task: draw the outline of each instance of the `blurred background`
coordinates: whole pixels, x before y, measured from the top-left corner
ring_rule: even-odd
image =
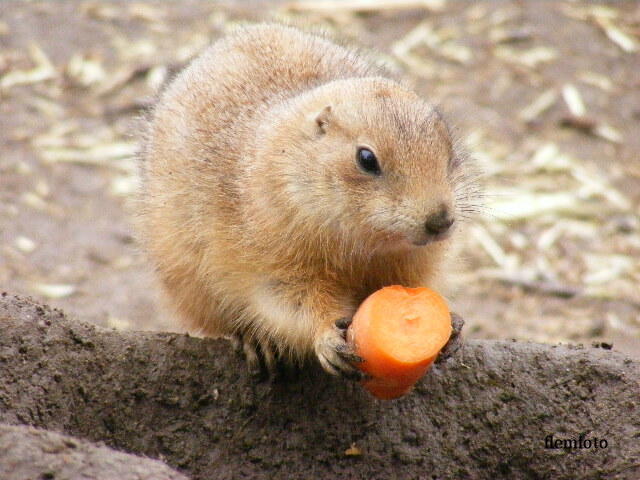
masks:
[[[315,0],[272,2],[0,2],[0,291],[30,296],[64,310],[72,316],[116,329],[177,329],[162,306],[150,266],[137,245],[130,223],[132,195],[137,185],[135,154],[141,137],[139,120],[161,85],[207,45],[240,23],[273,20],[324,29],[339,39],[373,50],[378,59],[410,82],[419,93],[439,106],[451,123],[460,144],[475,158],[484,173],[485,205],[460,254],[464,263],[449,297],[453,308],[467,319],[467,337],[531,340],[536,342],[613,343],[614,348],[640,358],[640,2],[517,1],[469,2],[457,0]]]

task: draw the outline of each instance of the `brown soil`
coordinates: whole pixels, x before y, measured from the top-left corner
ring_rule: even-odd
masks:
[[[115,451],[109,448],[55,433],[24,426],[16,426],[0,425],[0,478],[5,480],[46,479],[52,480],[75,479],[152,480],[188,480],[186,477],[172,470],[161,462]]]
[[[115,332],[65,318],[62,313],[25,299],[6,296],[0,298],[0,422],[46,428],[92,441],[103,441],[112,448],[160,459],[194,479],[285,478],[484,478],[633,479],[640,474],[638,433],[640,429],[640,369],[638,363],[607,349],[559,347],[525,343],[476,340],[463,345],[451,358],[433,367],[412,393],[394,402],[375,400],[359,386],[326,375],[317,367],[309,367],[295,380],[256,383],[246,372],[239,355],[223,340],[204,340],[176,334]],[[545,436],[577,439],[580,435],[607,441],[606,449],[545,450]],[[8,457],[0,452],[0,472]]]

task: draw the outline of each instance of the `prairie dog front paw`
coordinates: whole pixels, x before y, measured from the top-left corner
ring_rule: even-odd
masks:
[[[353,363],[359,363],[364,360],[356,354],[351,344],[347,343],[346,338],[346,332],[351,322],[351,319],[341,318],[331,325],[318,335],[314,344],[315,352],[320,363],[324,370],[333,375],[340,376],[347,379],[358,381],[365,378],[365,374],[356,367]]]

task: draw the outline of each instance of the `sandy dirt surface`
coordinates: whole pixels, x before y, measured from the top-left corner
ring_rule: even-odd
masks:
[[[364,11],[352,10],[350,0],[333,9],[320,2],[299,6],[257,2],[110,3],[102,2],[0,2],[0,289],[30,295],[80,318],[120,329],[176,329],[170,315],[162,309],[150,266],[138,249],[131,226],[130,200],[136,187],[135,153],[140,139],[138,116],[151,104],[159,86],[199,51],[238,22],[274,19],[322,27],[343,39],[379,50],[381,60],[402,74],[425,96],[435,102],[450,120],[460,141],[484,170],[485,205],[482,216],[472,226],[463,252],[465,270],[455,276],[457,289],[450,296],[453,308],[467,319],[467,336],[479,338],[515,338],[546,342],[613,342],[615,348],[640,357],[640,7],[634,2],[434,2],[431,8],[415,8],[415,2],[398,2],[395,9],[383,9],[383,1]]]

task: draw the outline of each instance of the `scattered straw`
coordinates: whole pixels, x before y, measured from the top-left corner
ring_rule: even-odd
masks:
[[[57,73],[51,62],[43,50],[37,44],[33,43],[28,47],[29,54],[36,67],[28,70],[13,70],[3,76],[0,80],[0,90],[6,90],[18,85],[29,85],[45,81],[55,77]]]
[[[301,0],[290,2],[284,5],[286,9],[297,11],[320,11],[332,13],[339,11],[365,12],[380,11],[395,11],[404,10],[425,9],[433,11],[440,11],[446,6],[446,0]]]
[[[58,284],[36,283],[31,283],[31,288],[34,292],[45,297],[49,299],[58,299],[67,297],[75,293],[77,289],[76,285],[66,284]]]

